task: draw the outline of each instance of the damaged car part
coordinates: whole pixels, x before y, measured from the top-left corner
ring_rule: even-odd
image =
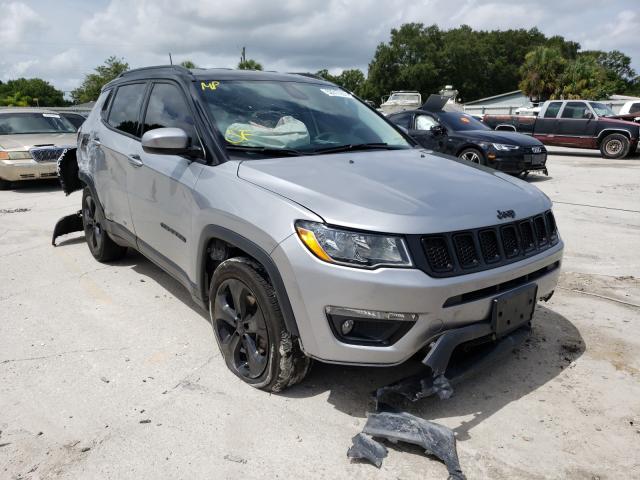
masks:
[[[347,452],[347,457],[354,459],[363,459],[369,461],[378,468],[381,467],[383,459],[387,457],[388,451],[386,447],[373,439],[372,437],[363,433],[360,433],[352,438],[352,445]]]
[[[83,222],[82,209],[73,214],[68,215],[59,219],[54,228],[52,239],[52,244],[55,248],[57,238],[63,235],[74,232],[83,231]]]
[[[455,434],[450,428],[420,418],[405,412],[400,413],[382,412],[369,415],[362,432],[376,438],[383,438],[393,443],[402,442],[413,444],[424,448],[426,454],[433,455],[445,463],[451,479],[462,480],[466,478],[462,472],[457,453]]]
[[[422,363],[429,367],[426,373],[413,375],[378,389],[375,393],[376,409],[380,410],[382,406],[388,403],[391,396],[399,395],[413,402],[436,394],[441,399],[449,398],[453,393],[453,385],[458,383],[483,370],[523,343],[525,339],[529,336],[530,330],[529,326],[524,326],[495,342],[491,341],[491,327],[489,323],[481,323],[446,332],[451,335],[443,339],[446,334],[436,341]],[[470,346],[477,346],[472,352],[453,364],[448,364],[455,348],[466,342]],[[458,343],[452,342],[452,337],[457,337]]]

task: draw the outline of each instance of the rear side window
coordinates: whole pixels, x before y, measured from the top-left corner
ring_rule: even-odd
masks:
[[[585,102],[567,102],[564,109],[562,114],[562,118],[577,119],[581,119],[586,118],[585,112],[590,112]]]
[[[146,83],[125,85],[118,88],[112,101],[112,105],[108,120],[109,125],[125,133],[138,137],[139,135],[139,115],[140,107],[145,93]]]
[[[102,105],[101,112],[101,118],[105,119],[106,121],[106,116],[108,113],[110,104],[113,97],[113,90],[110,90],[102,94],[106,94],[106,97]]]
[[[176,85],[163,83],[154,84],[149,100],[146,112],[143,128],[143,133],[147,131],[159,128],[180,128],[184,130],[192,141],[197,138],[194,119],[184,97],[182,92]]]
[[[640,113],[640,103],[633,103],[630,108],[629,111],[629,113]]]
[[[560,102],[554,102],[549,104],[545,112],[544,117],[545,118],[556,118],[557,115],[560,109],[562,103]]]

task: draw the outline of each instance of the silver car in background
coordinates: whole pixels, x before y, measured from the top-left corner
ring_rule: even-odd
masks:
[[[445,366],[454,347],[469,341],[496,342],[531,326],[536,301],[549,299],[557,285],[563,248],[548,198],[535,187],[499,172],[414,147],[415,143],[381,115],[343,89],[320,79],[298,75],[219,69],[189,71],[180,67],[152,67],[126,72],[105,87],[78,135],[77,161],[83,194],[82,213],[88,247],[97,260],[105,262],[124,256],[128,247],[138,250],[181,282],[199,305],[208,310],[218,346],[230,371],[254,387],[276,392],[300,381],[309,369],[310,359],[343,364],[382,366],[399,364],[423,349],[438,353],[438,365]]]
[[[45,109],[23,108],[0,109],[0,188],[8,188],[12,182],[57,177],[57,160],[65,149],[75,148],[76,140],[76,128],[68,121],[55,112]]]

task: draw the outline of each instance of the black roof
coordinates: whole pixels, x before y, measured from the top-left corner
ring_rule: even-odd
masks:
[[[231,80],[294,81],[304,83],[310,83],[332,85],[333,84],[323,79],[307,74],[298,74],[251,70],[240,70],[225,68],[216,68],[204,69],[200,68],[188,69],[178,65],[165,65],[161,66],[156,66],[146,67],[130,70],[125,72],[104,87],[104,88],[126,81],[140,79],[169,78],[179,78],[193,81],[204,80]]]

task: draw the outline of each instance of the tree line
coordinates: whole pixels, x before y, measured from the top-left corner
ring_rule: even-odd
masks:
[[[535,101],[558,98],[604,98],[614,93],[640,95],[640,78],[631,67],[631,58],[619,51],[581,50],[580,44],[560,36],[548,37],[537,29],[475,30],[466,25],[442,31],[437,25],[426,26],[421,23],[408,23],[390,31],[390,40],[378,45],[368,66],[368,75],[358,69],[348,69],[333,75],[325,68],[314,73],[343,87],[363,98],[378,103],[381,97],[395,90],[417,90],[425,97],[440,90],[446,85],[453,85],[459,92],[461,101],[469,101],[519,89]],[[66,103],[61,92],[42,79],[21,79],[0,83],[0,105],[18,105],[62,106]],[[130,68],[124,59],[112,56],[85,77],[81,85],[70,93],[73,103],[83,103],[97,99],[102,86]],[[262,65],[253,59],[247,59],[243,50],[238,69],[262,70]],[[186,60],[181,63],[187,68],[197,68],[193,61]]]

